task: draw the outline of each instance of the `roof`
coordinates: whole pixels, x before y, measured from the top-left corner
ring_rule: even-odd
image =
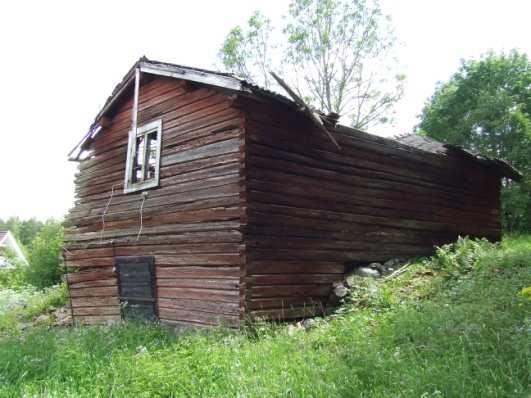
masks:
[[[73,148],[69,154],[70,160],[78,160],[79,156],[82,151],[98,133],[101,128],[99,123],[102,117],[107,113],[126,90],[134,84],[135,71],[138,67],[141,72],[156,75],[176,78],[222,88],[237,92],[245,93],[249,93],[272,99],[285,104],[296,106],[293,101],[282,95],[254,84],[232,73],[219,72],[200,68],[192,67],[158,61],[150,60],[145,57],[141,57],[131,68],[117,85],[107,99],[104,105],[95,118],[88,131],[79,143]]]
[[[9,231],[0,231],[0,244],[4,243],[3,242],[7,237],[9,233]]]
[[[401,143],[418,149],[432,153],[445,155],[451,152],[456,153],[466,158],[470,159],[495,170],[501,176],[509,178],[518,181],[522,178],[522,174],[508,163],[503,160],[488,157],[465,149],[459,146],[441,142],[434,139],[416,134],[408,134],[408,135],[397,137],[396,140]]]
[[[427,137],[421,136],[417,134],[410,134],[395,138],[395,140],[403,144],[432,153],[438,153],[445,154],[447,151],[443,143]]]
[[[81,153],[97,135],[101,129],[100,123],[103,116],[107,113],[126,90],[134,84],[135,72],[137,68],[144,73],[175,78],[204,84],[229,90],[235,92],[253,94],[260,97],[272,100],[293,107],[294,110],[301,111],[301,107],[294,101],[280,94],[256,85],[234,74],[151,60],[141,57],[131,68],[116,87],[106,101],[103,107],[96,116],[88,131],[82,139],[69,154],[70,160],[78,160]],[[488,158],[484,156],[473,154],[460,147],[442,143],[427,137],[412,134],[396,139],[400,143],[414,148],[437,154],[445,154],[450,150],[455,151],[465,157],[470,158],[492,168],[502,176],[517,180],[522,177],[520,173],[507,163],[501,160]],[[349,130],[353,135],[360,131],[342,126],[342,130]],[[319,113],[321,118],[325,125],[329,122],[326,115]]]

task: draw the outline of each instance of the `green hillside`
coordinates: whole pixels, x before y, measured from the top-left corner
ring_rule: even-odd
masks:
[[[176,332],[163,327],[127,324],[109,327],[56,328],[45,324],[21,331],[15,320],[24,319],[22,306],[7,311],[0,322],[3,327],[0,343],[0,396],[145,397],[482,397],[529,397],[529,384],[531,281],[531,236],[509,238],[499,245],[465,239],[440,249],[435,257],[414,262],[399,276],[385,280],[359,279],[345,302],[333,316],[318,320],[307,329],[296,324],[273,325],[257,322],[242,332],[223,330]]]

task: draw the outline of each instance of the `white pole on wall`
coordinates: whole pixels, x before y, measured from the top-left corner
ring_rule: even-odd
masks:
[[[134,133],[136,137],[137,129],[138,106],[139,95],[140,73],[140,69],[138,66],[135,70],[135,78],[134,95],[134,99],[132,111],[132,129]]]

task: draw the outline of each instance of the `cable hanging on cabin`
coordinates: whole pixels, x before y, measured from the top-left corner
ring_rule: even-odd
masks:
[[[61,250],[65,251],[66,253],[72,256],[72,254],[65,246],[61,246]]]
[[[140,227],[137,236],[136,240],[138,241],[140,237],[143,227],[143,207],[146,199],[148,195],[148,192],[144,192],[146,191],[142,192],[142,202],[140,208]]]
[[[102,221],[102,228],[100,232],[100,245],[103,241],[103,235],[105,228],[105,216],[109,208],[114,195],[114,191],[116,186],[122,185],[122,183],[117,183],[112,185],[110,198],[109,199],[103,212],[101,217]]]

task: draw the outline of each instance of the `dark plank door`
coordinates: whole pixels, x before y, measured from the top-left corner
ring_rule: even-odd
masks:
[[[144,256],[140,257],[116,257],[121,310],[122,319],[153,320],[157,319],[156,308],[155,281],[154,274],[154,258],[151,256]]]

